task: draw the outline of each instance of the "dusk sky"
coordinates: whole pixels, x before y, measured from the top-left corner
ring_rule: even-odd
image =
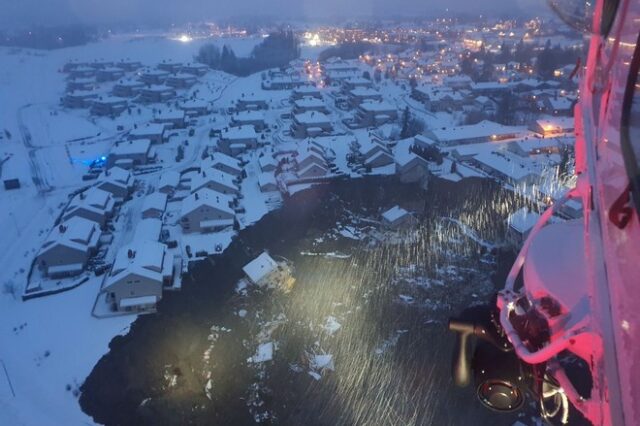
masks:
[[[516,11],[523,8],[530,8],[538,3],[534,0],[487,0],[481,1],[459,0],[298,0],[238,0],[234,1],[208,0],[24,0],[18,1],[0,0],[3,12],[0,17],[0,26],[11,27],[35,24],[39,25],[75,23],[150,22],[148,23],[212,19],[241,16],[273,16],[281,18],[304,18],[308,20],[332,18],[349,18],[403,16],[423,16],[444,11],[447,7],[452,12],[496,13]],[[541,0],[539,3],[542,8],[547,8]]]

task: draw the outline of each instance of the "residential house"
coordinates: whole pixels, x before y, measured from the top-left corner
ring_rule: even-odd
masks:
[[[85,268],[88,260],[96,252],[101,234],[100,228],[98,224],[82,217],[72,217],[53,228],[49,235],[36,256],[35,265],[42,270],[44,274],[52,278],[57,278],[76,275],[80,274]]]
[[[168,199],[167,194],[160,192],[154,192],[147,195],[144,200],[141,213],[143,219],[154,218],[161,219],[166,209]]]
[[[174,270],[172,257],[168,255],[165,245],[159,242],[144,240],[146,241],[135,241],[131,244],[123,247],[119,250],[109,275],[102,290],[106,295],[107,301],[112,304],[115,311],[128,312],[153,312],[158,301],[162,299],[163,286],[171,286]]]
[[[209,232],[233,226],[235,216],[234,211],[229,207],[230,199],[226,196],[216,191],[203,187],[182,200],[182,206],[180,216],[180,225],[185,233],[196,232]]]
[[[330,133],[333,129],[331,121],[329,117],[323,113],[314,111],[309,111],[304,113],[294,115],[292,124],[291,125],[291,132],[293,137],[299,139],[316,136],[325,133]]]
[[[105,225],[107,220],[113,216],[115,204],[115,201],[111,193],[95,187],[92,187],[84,191],[75,195],[67,207],[63,215],[63,220],[66,221],[74,217],[81,217],[96,223],[101,227]]]
[[[114,198],[124,200],[130,195],[133,190],[134,184],[134,178],[130,172],[117,166],[115,166],[104,170],[99,176],[96,187],[112,194]]]

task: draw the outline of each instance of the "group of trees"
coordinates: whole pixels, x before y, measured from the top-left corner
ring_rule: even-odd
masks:
[[[300,57],[300,52],[299,41],[292,31],[282,31],[269,34],[259,45],[255,46],[249,57],[238,57],[230,46],[224,45],[222,50],[214,44],[206,44],[201,47],[195,60],[208,66],[214,69],[218,69],[234,75],[243,76],[271,68],[285,67],[290,61]]]
[[[80,25],[70,25],[58,27],[39,27],[7,33],[0,31],[0,45],[40,49],[54,49],[82,45],[97,40],[99,36],[96,28]]]
[[[373,50],[374,46],[368,42],[354,42],[352,43],[344,43],[330,47],[322,51],[318,56],[318,60],[322,62],[332,57],[339,57],[343,59],[355,59],[364,54]]]
[[[569,64],[576,64],[580,54],[579,50],[567,48],[563,48],[559,46],[552,47],[550,41],[548,40],[544,49],[539,52],[537,58],[537,72],[542,78],[547,79],[552,77],[555,70]]]
[[[404,111],[402,117],[402,125],[400,133],[400,138],[404,139],[415,136],[420,133],[424,130],[424,123],[412,115],[409,110],[409,107],[407,106]]]
[[[500,47],[499,52],[491,52],[486,50],[483,44],[478,52],[471,53],[464,58],[460,64],[462,73],[469,75],[475,81],[490,81],[494,79],[494,64],[506,64],[510,62],[515,62],[527,65],[533,65],[533,60],[535,57],[536,71],[542,78],[547,79],[553,76],[553,71],[565,65],[576,63],[580,53],[577,49],[557,46],[553,47],[548,39],[544,48],[536,53],[533,46],[525,43],[521,41],[514,45],[504,42]],[[476,68],[476,59],[483,65]]]
[[[430,162],[433,162],[439,165],[443,164],[444,157],[440,150],[437,147],[433,146],[422,147],[414,145],[409,146],[409,151],[421,157]]]

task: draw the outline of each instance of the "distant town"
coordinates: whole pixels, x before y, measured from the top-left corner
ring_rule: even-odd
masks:
[[[60,114],[84,120],[102,129],[98,134],[65,141],[76,146],[95,146],[95,156],[70,172],[78,181],[49,224],[50,230],[32,258],[21,293],[24,300],[69,290],[95,278],[102,282],[92,311],[96,317],[153,311],[163,292],[180,289],[181,273],[188,271],[189,263],[223,251],[235,233],[281,205],[284,196],[336,179],[353,179],[371,175],[397,175],[401,181],[428,186],[431,175],[455,181],[470,177],[485,177],[499,181],[543,209],[566,191],[574,144],[572,111],[577,99],[576,60],[582,48],[582,40],[538,19],[521,22],[506,21],[478,24],[438,20],[419,26],[406,25],[373,30],[332,27],[268,32],[247,58],[236,56],[231,43],[218,47],[214,30],[178,33],[168,37],[183,45],[205,39],[187,62],[169,56],[152,64],[139,57],[77,59],[69,56],[57,71],[63,76],[65,87],[56,88],[60,101],[47,112],[53,120]],[[31,155],[33,177],[10,174],[19,153],[6,153],[2,178],[7,195],[32,182],[44,198],[58,185],[41,174]],[[514,245],[520,243],[535,221],[538,212],[523,209],[510,217]],[[3,140],[22,138],[26,148],[38,146],[26,123],[16,135],[4,130]],[[397,205],[382,217],[391,224],[411,214]],[[580,205],[570,205],[562,212],[567,218],[580,216]],[[300,56],[306,45],[316,49],[315,59]],[[226,34],[242,39],[243,30],[228,28]],[[67,161],[74,161],[67,144]]]

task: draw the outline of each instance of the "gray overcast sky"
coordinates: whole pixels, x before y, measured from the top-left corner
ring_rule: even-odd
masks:
[[[220,19],[226,17],[247,15],[256,16],[266,15],[282,18],[305,18],[309,20],[339,17],[347,18],[356,17],[378,17],[383,18],[391,15],[422,16],[448,8],[452,11],[474,12],[487,14],[516,10],[521,7],[530,7],[539,3],[540,8],[547,9],[543,0],[334,0],[0,0],[0,26],[7,27],[37,24],[93,23],[130,22],[182,22],[190,20]]]

